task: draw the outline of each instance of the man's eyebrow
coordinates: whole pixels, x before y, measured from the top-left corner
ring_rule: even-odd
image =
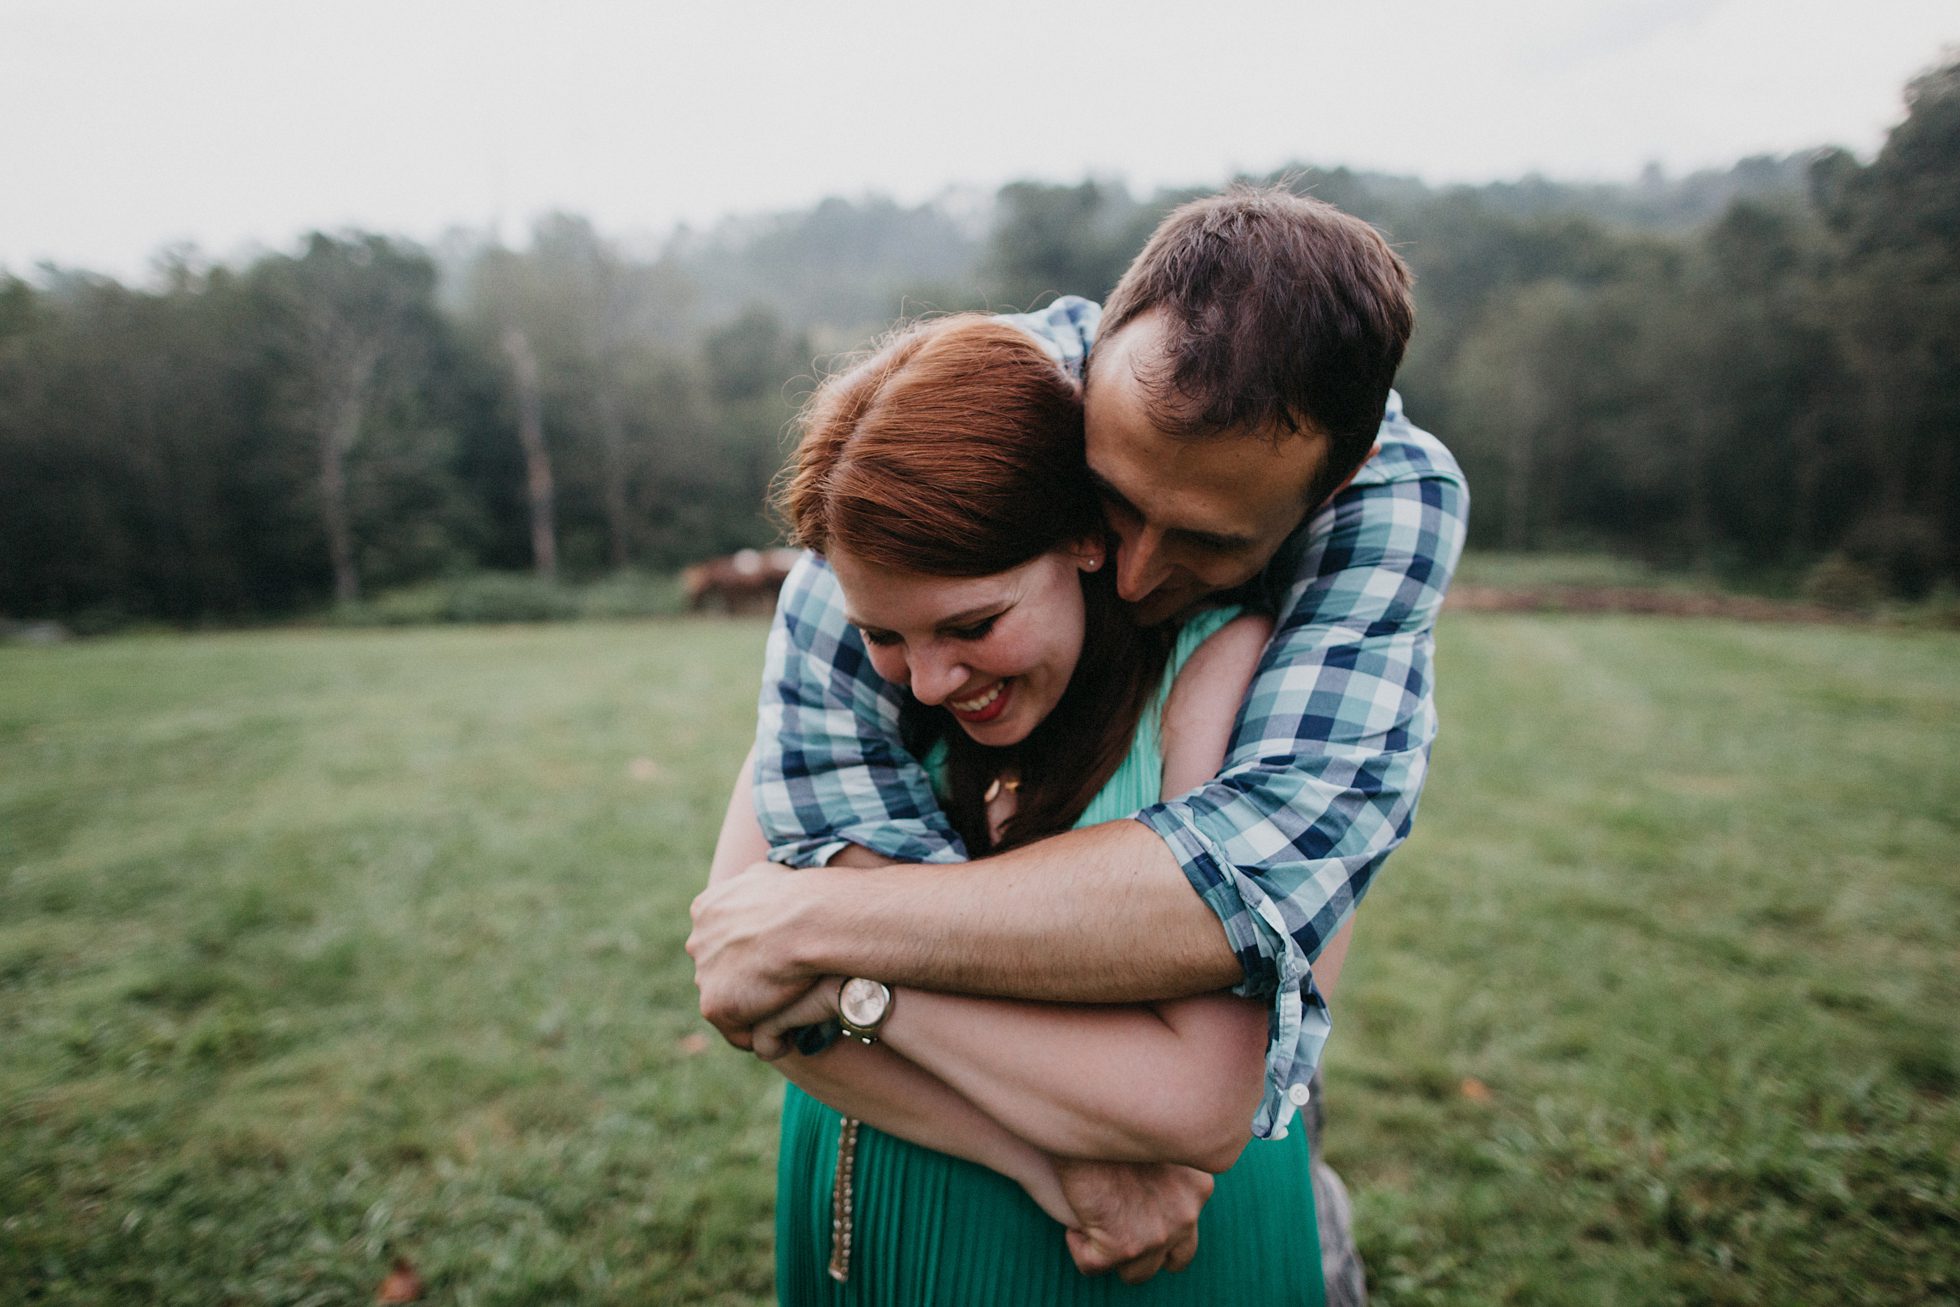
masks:
[[[1255,543],[1253,537],[1226,533],[1220,533],[1177,527],[1166,528],[1166,533],[1206,548],[1226,552],[1251,548]],[[1128,512],[1141,517],[1145,515],[1107,479],[1090,468],[1089,476],[1093,486],[1101,496]]]
[[[1111,483],[1091,467],[1088,474],[1092,484],[1099,495],[1114,502],[1120,507],[1133,513],[1137,512],[1134,505]]]
[[[1227,552],[1251,548],[1254,543],[1253,537],[1193,530],[1182,528],[1168,528],[1167,534],[1177,536],[1206,548]]]

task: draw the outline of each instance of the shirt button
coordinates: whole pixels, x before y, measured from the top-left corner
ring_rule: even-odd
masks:
[[[1299,1082],[1290,1086],[1288,1090],[1288,1098],[1295,1107],[1305,1107],[1309,1101],[1310,1093],[1308,1084],[1304,1082]]]

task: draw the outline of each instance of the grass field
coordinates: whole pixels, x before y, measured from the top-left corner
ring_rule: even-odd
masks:
[[[681,942],[728,781],[749,729],[762,628],[746,622],[682,622],[529,628],[153,637],[0,654],[0,1302],[365,1303],[398,1255],[448,1304],[767,1302],[776,1090],[770,1071],[701,1038]],[[1355,1187],[1360,1237],[1380,1304],[1893,1303],[1952,1301],[1960,1284],[1960,636],[1646,620],[1449,615],[1441,635],[1442,738],[1418,830],[1364,907],[1328,1064],[1329,1154]]]

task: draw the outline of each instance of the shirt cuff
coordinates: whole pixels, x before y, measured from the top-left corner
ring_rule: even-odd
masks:
[[[813,1056],[827,1050],[841,1037],[841,1022],[833,1018],[821,1023],[792,1029],[787,1032],[787,1039],[800,1056]]]
[[[847,847],[857,846],[897,862],[947,864],[967,861],[963,847],[949,843],[944,834],[923,822],[874,822],[828,830],[819,835],[777,839],[770,844],[769,861],[798,868],[825,866]]]
[[[1166,841],[1196,892],[1219,917],[1246,976],[1233,992],[1269,1001],[1266,1085],[1251,1128],[1257,1138],[1284,1138],[1290,1118],[1307,1102],[1308,1084],[1330,1031],[1329,1012],[1312,982],[1311,967],[1303,949],[1285,928],[1283,917],[1259,882],[1226,859],[1205,834],[1162,804],[1137,813],[1137,819]]]

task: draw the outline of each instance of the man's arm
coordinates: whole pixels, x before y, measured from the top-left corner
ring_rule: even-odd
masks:
[[[1227,987],[1243,978],[1218,918],[1195,893],[1163,840],[1135,821],[1121,821],[1070,832],[984,861],[931,867],[833,865],[797,870],[762,864],[712,887],[695,901],[695,930],[688,943],[702,984],[703,1014],[732,1037],[783,1006],[819,974],[859,974],[951,992],[1091,1002],[1122,1002],[1201,993]]]

